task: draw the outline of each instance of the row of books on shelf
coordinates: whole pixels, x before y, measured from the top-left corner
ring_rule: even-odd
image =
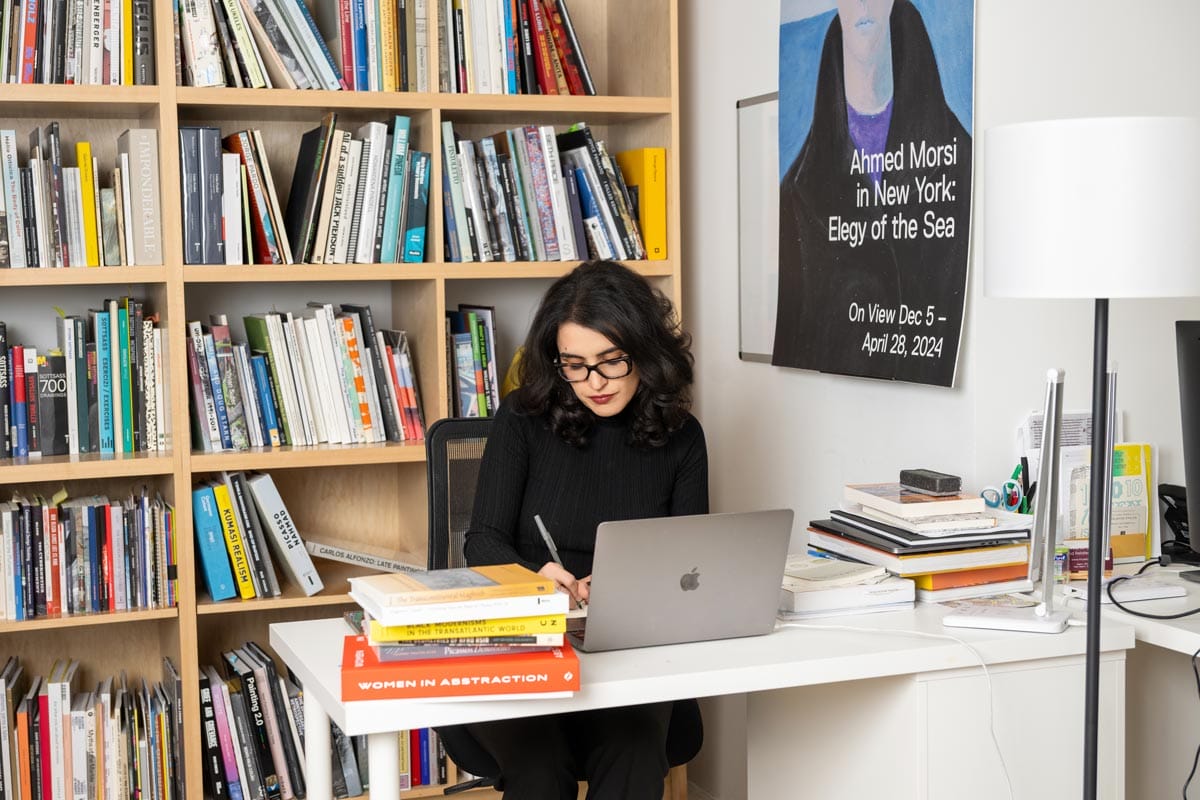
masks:
[[[176,83],[200,87],[230,86],[234,87],[338,90],[348,88],[304,0],[190,0],[178,4],[176,66]],[[332,0],[317,3],[318,13],[324,18],[329,17],[329,8],[338,5]]]
[[[382,91],[429,91],[428,20],[432,3],[437,3],[440,91],[458,93],[595,95],[596,89],[565,0],[330,0],[313,4],[312,14],[303,0],[194,0],[180,4],[177,18],[177,83],[191,86]]]
[[[0,130],[0,207],[0,268],[154,265],[163,264],[157,130],[136,128],[126,130],[117,138],[117,155],[112,169],[103,172],[88,140],[75,143],[73,160],[62,142],[57,121],[31,131],[26,165],[21,167],[15,130]]]
[[[302,798],[306,795],[304,753],[306,719],[303,712],[303,689],[289,671],[279,672],[269,652],[251,641],[221,653],[222,670],[212,665],[201,666],[199,688],[202,720],[203,778],[206,794],[214,800],[261,800]],[[446,782],[447,757],[433,729],[400,731],[400,789]],[[365,736],[347,736],[331,722],[331,776],[335,798],[362,796],[371,784]]]
[[[309,597],[325,587],[271,475],[264,473],[222,472],[218,478],[200,483],[192,491],[193,526],[196,539],[197,564],[210,597],[214,602],[237,597],[246,599],[280,596],[281,589],[275,566],[277,562],[284,577]]]
[[[171,607],[177,604],[177,564],[178,542],[174,507],[144,487],[122,498],[93,495],[70,499],[64,489],[52,496],[14,494],[10,502],[0,502],[0,618],[19,621],[41,617]]]
[[[16,657],[9,657],[0,675],[0,783],[5,797],[26,800],[54,800],[58,798],[137,797],[158,800],[181,800],[185,797],[182,761],[182,686],[178,671],[169,658],[163,658],[163,679],[156,682],[132,681],[124,673],[99,680],[93,688],[84,683],[84,668],[74,659],[57,659],[45,675],[31,674]]]
[[[0,6],[0,82],[17,83],[111,85],[147,85],[155,83],[154,0],[14,0]]]
[[[595,258],[630,260],[666,258],[666,202],[665,149],[641,148],[610,156],[603,141],[597,140],[584,122],[560,134],[551,125],[515,127],[475,141],[457,136],[452,121],[443,121],[443,186],[446,246],[449,261],[568,261]]]
[[[439,84],[443,92],[494,94],[553,94],[596,95],[596,89],[565,0],[438,0]]]
[[[105,300],[98,309],[89,309],[87,320],[78,315],[64,315],[56,320],[57,342],[55,347],[39,347],[10,343],[6,322],[0,321],[0,458],[98,453],[102,455],[141,452],[165,452],[170,440],[169,390],[165,376],[163,332],[155,314],[147,312],[142,301],[129,297]]]
[[[424,261],[428,209],[429,153],[409,149],[410,118],[397,115],[390,125],[371,121],[357,128],[357,138],[337,126],[337,113],[329,112],[318,126],[302,135],[286,209],[280,205],[260,130],[241,131],[222,139],[218,128],[185,126],[180,129],[181,173],[183,180],[184,263],[191,264],[395,263]]]
[[[457,311],[447,311],[446,320],[448,398],[451,398],[453,417],[487,417],[495,414],[500,404],[500,381],[496,341],[495,307],[460,304]]]
[[[188,363],[191,386],[191,412],[195,445],[203,451],[232,450],[266,447],[413,441],[423,439],[425,428],[412,351],[406,331],[376,329],[368,304],[342,304],[335,313],[332,303],[311,303],[303,312],[270,312],[243,317],[248,343],[233,342],[225,315],[214,315],[209,326],[196,321],[188,322],[189,343]]]
[[[786,618],[891,610],[914,602],[941,602],[1028,590],[1029,544],[1032,516],[987,508],[980,497],[964,495],[910,497],[898,484],[857,484],[844,487],[843,507],[831,510],[828,518],[809,522],[808,554],[787,567],[779,611]]]
[[[351,632],[344,639],[342,666],[342,699],[384,699],[487,696],[494,697],[538,697],[565,696],[579,689],[579,662],[565,637],[569,598],[551,581],[517,564],[351,577],[351,596],[363,610],[345,614]]]

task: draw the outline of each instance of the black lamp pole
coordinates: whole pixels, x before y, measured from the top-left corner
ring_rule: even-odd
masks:
[[[1106,558],[1103,529],[1106,473],[1108,466],[1106,449],[1108,420],[1106,372],[1107,367],[1108,299],[1095,299],[1092,417],[1092,434],[1089,511],[1089,538],[1086,630],[1084,759],[1083,800],[1097,800],[1099,704],[1099,669],[1101,624],[1100,611],[1103,569]]]

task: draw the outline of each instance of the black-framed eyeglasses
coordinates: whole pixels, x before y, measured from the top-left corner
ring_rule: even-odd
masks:
[[[594,370],[606,379],[618,379],[628,376],[633,370],[632,359],[629,355],[603,361],[591,365],[583,363],[555,362],[558,373],[566,382],[572,383],[586,381]]]

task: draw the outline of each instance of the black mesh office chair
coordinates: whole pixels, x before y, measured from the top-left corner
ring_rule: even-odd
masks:
[[[491,422],[491,418],[446,418],[434,422],[426,432],[428,495],[428,569],[437,569],[465,566],[463,544],[470,522],[479,468]],[[465,726],[455,725],[436,728],[448,755],[461,770],[477,777],[444,789],[445,795],[480,787],[503,788],[503,778],[496,762],[478,743]],[[703,742],[703,727],[699,705],[693,698],[674,702],[667,738],[667,758],[672,768],[680,767],[696,756]],[[673,769],[668,781],[682,781],[683,793],[667,792],[672,796],[686,796],[686,770]]]

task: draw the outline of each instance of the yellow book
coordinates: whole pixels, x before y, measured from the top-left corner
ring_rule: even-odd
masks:
[[[122,2],[121,21],[122,28],[121,35],[121,56],[122,60],[121,81],[122,85],[133,85],[134,81],[134,23],[133,0],[119,0]]]
[[[626,184],[638,187],[638,220],[648,260],[665,260],[667,256],[667,168],[666,149],[659,147],[646,147],[617,153],[616,158]]]
[[[379,5],[378,13],[379,19],[380,43],[379,54],[381,73],[381,85],[382,91],[393,92],[398,90],[396,3],[384,2]]]
[[[239,595],[244,599],[253,599],[256,595],[251,573],[251,566],[246,552],[242,533],[237,521],[227,487],[221,483],[214,483],[212,486],[227,549],[231,559],[235,580],[238,586]]]
[[[85,243],[85,255],[87,267],[96,267],[100,265],[99,256],[99,229],[97,224],[95,187],[93,165],[90,142],[83,141],[76,144],[76,157],[80,172],[82,213]]]
[[[449,638],[508,636],[525,636],[545,634],[562,634],[566,632],[566,614],[551,614],[549,615],[437,623],[386,626],[375,620],[370,620],[368,636],[372,642],[416,641]]]
[[[379,574],[350,578],[351,589],[383,608],[400,606],[443,603],[498,598],[552,595],[556,590],[555,582],[518,564],[484,566],[415,572]]]

